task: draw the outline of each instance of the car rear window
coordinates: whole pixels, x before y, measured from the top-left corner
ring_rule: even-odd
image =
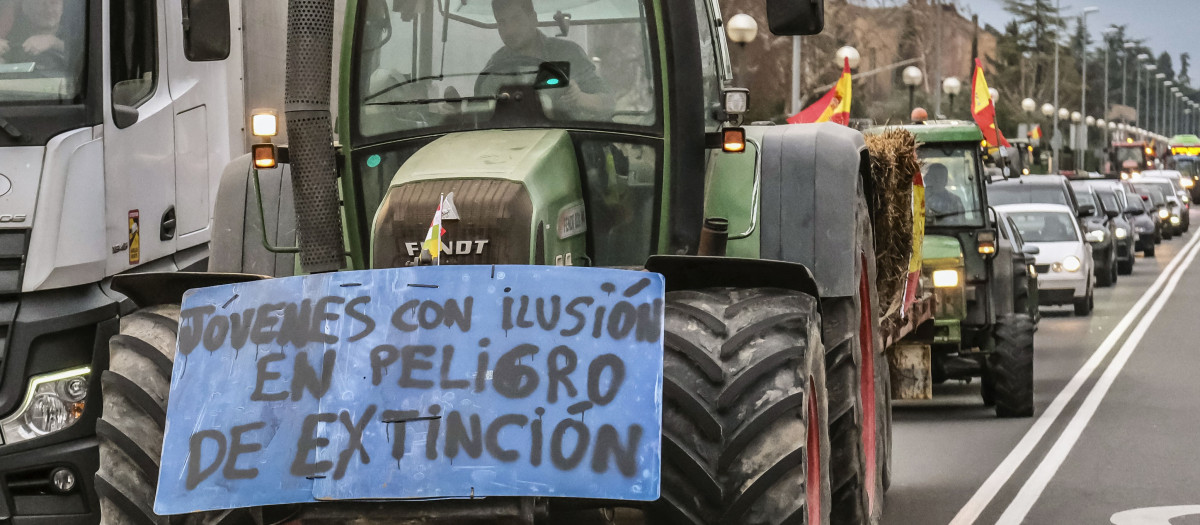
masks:
[[[988,194],[989,204],[994,205],[1019,204],[1057,204],[1071,206],[1066,194],[1061,188],[1043,185],[1006,185],[1002,186],[992,186],[988,188]]]

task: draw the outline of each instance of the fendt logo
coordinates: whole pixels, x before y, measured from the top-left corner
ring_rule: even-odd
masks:
[[[443,255],[457,255],[482,254],[484,248],[490,241],[483,238],[483,240],[442,241],[441,251]],[[421,252],[422,243],[416,242],[406,242],[405,246],[410,257],[417,257]]]

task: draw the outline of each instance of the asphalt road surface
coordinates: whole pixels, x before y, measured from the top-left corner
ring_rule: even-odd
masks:
[[[1094,313],[1089,317],[1073,317],[1069,308],[1045,308],[1035,341],[1035,417],[1025,419],[999,419],[980,402],[978,382],[935,385],[933,401],[905,403],[894,411],[894,459],[892,484],[887,497],[884,524],[1020,524],[1200,525],[1200,286],[1200,239],[1192,232],[1158,245],[1156,258],[1139,257],[1132,275],[1122,276],[1115,287],[1096,289]]]

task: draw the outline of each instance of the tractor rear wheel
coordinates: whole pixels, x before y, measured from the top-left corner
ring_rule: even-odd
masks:
[[[661,498],[653,506],[654,523],[718,524],[828,523],[830,444],[826,428],[827,414],[824,354],[816,299],[799,291],[765,288],[748,289],[714,288],[701,290],[669,292],[666,297]]]
[[[1011,314],[998,319],[995,328],[995,350],[989,357],[989,365],[986,372],[990,374],[997,417],[1031,417],[1034,413],[1034,387],[1033,382],[1034,360],[1034,334],[1036,327],[1029,316],[1022,314]]]
[[[153,512],[169,391],[180,313],[178,304],[142,308],[121,319],[120,333],[110,339],[109,369],[101,374],[103,410],[97,424],[100,464],[96,479],[102,525],[121,525],[137,523],[167,523],[168,519]],[[227,511],[184,517],[185,522],[194,518],[217,523],[250,522],[244,511]]]

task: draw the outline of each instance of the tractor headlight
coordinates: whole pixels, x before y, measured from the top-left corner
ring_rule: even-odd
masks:
[[[1031,277],[1038,277],[1038,273],[1035,265],[1028,265],[1028,272]]]
[[[64,371],[36,376],[30,380],[24,401],[14,413],[0,422],[0,436],[3,443],[16,443],[62,430],[76,423],[83,414],[88,388],[90,368],[82,367]]]
[[[277,135],[278,128],[277,123],[277,116],[273,113],[266,110],[257,110],[258,112],[254,113],[251,118],[251,126],[253,135],[261,137],[269,137]]]
[[[1115,237],[1118,239],[1124,239],[1128,237],[1128,232],[1125,228],[1121,227],[1117,227],[1115,230]]]
[[[1163,208],[1158,211],[1158,216],[1162,219],[1168,219],[1170,215],[1169,209]]]
[[[1181,182],[1181,187],[1186,188],[1191,188],[1195,186],[1195,181],[1191,178],[1185,177],[1181,177],[1180,184]]]
[[[1069,272],[1077,272],[1081,267],[1081,263],[1080,259],[1074,256],[1069,256],[1062,261],[1062,268]]]
[[[934,286],[937,288],[945,288],[956,287],[960,284],[959,272],[956,270],[935,270],[932,275]]]
[[[1106,237],[1106,232],[1102,230],[1094,230],[1089,232],[1085,235],[1085,239],[1089,242],[1095,243],[1099,243],[1104,241]]]

